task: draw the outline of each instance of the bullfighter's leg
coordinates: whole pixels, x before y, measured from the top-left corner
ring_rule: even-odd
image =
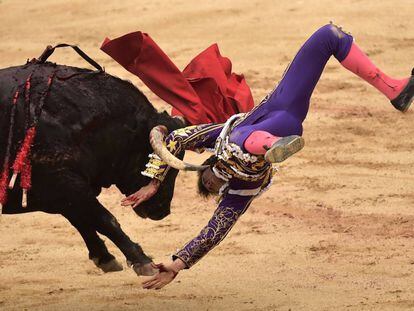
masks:
[[[152,266],[152,261],[143,251],[140,245],[131,241],[129,237],[123,232],[120,225],[114,216],[103,206],[96,200],[94,208],[94,219],[97,231],[106,236],[122,251],[126,258],[128,263],[138,275],[154,275],[156,271]]]
[[[285,72],[281,81],[277,86],[262,102],[255,113],[260,113],[261,117],[252,124],[244,122],[237,126],[231,135],[230,140],[238,145],[244,147],[247,151],[251,146],[245,146],[245,141],[250,135],[256,131],[263,131],[278,137],[284,137],[292,135],[297,135],[301,136],[303,131],[302,124],[308,112],[309,108],[310,98],[328,60],[333,55],[340,61],[344,60],[352,45],[353,37],[341,31],[335,25],[326,25],[317,30],[304,44],[298,52]],[[264,110],[263,114],[260,110]]]
[[[82,237],[89,251],[89,258],[93,261],[96,266],[105,272],[114,272],[123,270],[122,266],[108,250],[104,242],[98,235],[92,224],[83,222],[84,217],[72,213],[68,214],[64,214],[64,215],[74,227],[78,230]]]
[[[230,140],[247,150],[250,148],[244,144],[247,138],[256,131],[263,131],[279,137],[302,134],[302,123],[308,114],[310,98],[328,60],[332,55],[347,69],[351,71],[372,85],[389,99],[396,108],[403,111],[407,110],[414,97],[414,77],[402,79],[391,78],[377,68],[357,46],[353,41],[353,37],[334,25],[330,24],[319,28],[303,45],[286,71],[281,81],[272,93],[268,95],[254,113],[262,116],[253,123],[243,122],[234,129]]]

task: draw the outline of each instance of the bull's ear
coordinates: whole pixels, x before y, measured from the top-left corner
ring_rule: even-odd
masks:
[[[183,127],[189,126],[188,122],[186,120],[183,116],[180,116],[176,115],[178,116],[173,116],[173,118],[182,124],[182,128]]]
[[[158,125],[163,125],[167,127],[168,128],[168,132],[170,132],[176,129],[185,127],[189,125],[183,117],[179,116],[175,116],[171,117],[166,111],[162,111],[164,112],[159,113],[157,119],[150,122],[149,126],[150,126],[149,130]]]

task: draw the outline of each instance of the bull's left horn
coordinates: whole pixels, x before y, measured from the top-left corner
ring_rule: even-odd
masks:
[[[164,144],[164,137],[168,130],[165,126],[160,125],[153,128],[150,133],[150,143],[155,153],[164,161],[170,166],[176,169],[180,170],[193,171],[197,171],[206,169],[209,165],[196,165],[184,162],[176,157],[168,150]]]

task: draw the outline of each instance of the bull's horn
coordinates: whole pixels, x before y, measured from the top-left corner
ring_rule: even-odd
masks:
[[[176,157],[172,154],[170,152],[163,143],[165,134],[167,133],[166,127],[160,125],[153,128],[150,133],[150,143],[155,153],[165,162],[170,166],[176,169],[180,170],[193,171],[197,171],[206,169],[209,165],[196,165],[184,162]]]

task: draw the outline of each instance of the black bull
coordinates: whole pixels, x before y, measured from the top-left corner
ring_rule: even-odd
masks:
[[[17,90],[24,92],[26,79],[32,73],[30,91],[30,122],[34,122],[38,114],[37,132],[32,151],[32,188],[28,194],[28,207],[22,208],[22,193],[18,179],[14,188],[8,192],[8,200],[3,209],[4,214],[14,214],[37,211],[63,215],[80,233],[89,251],[89,258],[105,272],[122,270],[122,267],[110,253],[97,233],[107,236],[122,252],[138,274],[152,273],[148,267],[151,259],[146,256],[139,244],[133,242],[122,230],[116,219],[97,199],[102,187],[114,185],[125,195],[129,195],[148,183],[150,179],[140,173],[144,168],[152,149],[149,143],[149,131],[158,124],[163,124],[170,130],[182,127],[183,123],[165,113],[158,113],[144,95],[130,83],[100,71],[93,71],[49,63],[31,62],[25,65],[0,70],[0,162],[5,156],[13,96]],[[134,211],[140,216],[158,220],[169,214],[177,171],[172,169],[155,196]],[[17,102],[15,117],[14,136],[11,146],[11,160],[15,157],[18,147],[24,137],[28,119],[27,102],[23,93]],[[48,77],[53,77],[53,82],[47,95]]]

